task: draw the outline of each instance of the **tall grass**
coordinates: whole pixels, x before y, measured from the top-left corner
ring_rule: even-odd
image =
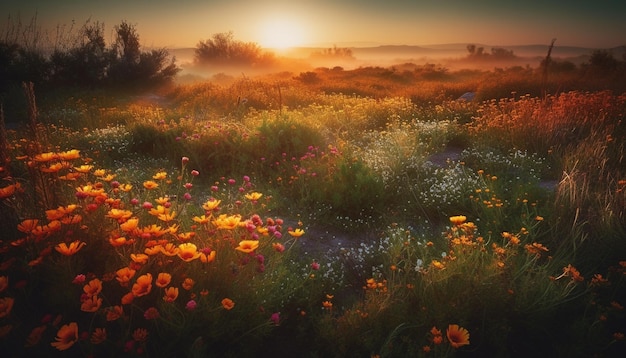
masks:
[[[210,84],[173,88],[155,103],[138,101],[70,100],[53,110],[34,111],[32,131],[5,129],[0,203],[8,238],[0,242],[0,342],[3,348],[38,355],[60,353],[50,344],[77,324],[81,339],[69,338],[67,354],[180,354],[252,356],[260,351],[316,356],[372,356],[533,355],[611,354],[623,348],[624,246],[624,97],[607,92],[571,92],[542,97],[526,95],[475,103],[452,100],[450,91],[432,102],[417,102],[404,97],[326,93],[281,77],[282,83],[245,79],[226,87]],[[398,70],[370,70],[361,80],[369,84],[378,76],[402,85]],[[322,231],[338,232],[343,246],[323,246]],[[169,284],[155,285],[161,272],[171,274]],[[346,74],[338,70],[332,74],[339,85]],[[433,159],[443,151],[448,160]],[[545,184],[546,178],[557,183],[553,188]],[[460,87],[440,81],[443,88]]]

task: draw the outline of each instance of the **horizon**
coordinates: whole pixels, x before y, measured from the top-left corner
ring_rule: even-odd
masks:
[[[80,26],[88,20],[105,24],[107,40],[112,38],[113,27],[124,21],[135,26],[143,47],[186,48],[193,47],[217,33],[232,32],[235,39],[259,44],[262,48],[273,49],[324,47],[418,46],[423,47],[450,44],[487,44],[494,47],[536,45],[548,46],[553,38],[557,38],[556,47],[613,48],[625,45],[626,24],[620,16],[626,11],[626,4],[610,0],[593,3],[582,0],[569,1],[567,5],[531,0],[524,3],[501,3],[495,0],[486,0],[476,4],[458,0],[451,0],[443,3],[420,0],[396,0],[385,2],[362,0],[303,0],[299,1],[271,0],[266,1],[186,0],[177,2],[141,0],[132,1],[111,0],[104,3],[87,3],[77,0],[61,0],[53,2],[42,0],[27,0],[22,2],[0,5],[0,11],[8,16],[2,20],[1,30],[8,28],[11,21],[28,24],[34,18],[43,31],[50,35],[60,28],[67,31],[69,26]]]

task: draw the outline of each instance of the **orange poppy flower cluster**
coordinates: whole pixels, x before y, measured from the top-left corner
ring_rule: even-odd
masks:
[[[264,256],[256,252],[267,247],[273,252],[282,253],[286,249],[282,243],[258,238],[281,238],[282,220],[269,218],[265,221],[258,215],[252,215],[249,220],[236,213],[220,214],[222,200],[211,198],[202,204],[203,215],[193,216],[189,223],[178,217],[177,213],[194,212],[180,205],[191,205],[190,201],[176,200],[162,194],[171,183],[166,172],[158,172],[137,189],[133,189],[133,185],[113,181],[115,175],[87,164],[71,166],[70,162],[81,157],[77,150],[42,153],[31,158],[29,166],[40,168],[46,175],[54,173],[56,178],[79,181],[75,188],[76,203],[45,210],[45,219],[26,219],[19,223],[18,229],[25,237],[12,243],[14,247],[30,242],[45,244],[45,248],[31,265],[41,264],[47,255],[56,252],[62,257],[70,257],[79,254],[86,247],[101,247],[90,242],[90,228],[83,222],[96,223],[109,233],[106,241],[117,257],[125,258],[128,264],[111,273],[105,273],[84,283],[80,298],[80,310],[89,313],[103,312],[107,322],[123,318],[138,302],[142,306],[154,299],[155,286],[160,292],[156,297],[170,304],[177,303],[182,292],[188,291],[191,299],[184,307],[192,311],[200,302],[194,300],[196,294],[209,295],[208,289],[195,290],[196,282],[192,277],[182,277],[176,285],[171,273],[153,271],[157,266],[162,270],[168,266],[197,262],[208,264],[216,260],[219,251],[209,247],[199,248],[198,245],[216,242],[219,249],[232,249],[245,261],[247,256],[254,257],[259,264],[258,272],[263,272]],[[52,346],[60,350],[68,350],[78,341],[78,323],[72,322],[60,327]],[[115,282],[124,289],[117,302],[103,308],[104,292],[108,292],[109,282]],[[88,341],[96,345],[107,340],[106,328],[94,328]],[[0,200],[12,197],[22,189],[16,182],[0,189]],[[14,301],[12,297],[0,298],[0,318],[10,314]],[[246,200],[255,203],[264,196],[260,192],[241,193]],[[223,309],[229,311],[235,309],[235,301],[224,297],[220,302]],[[159,318],[159,311],[153,306],[145,310],[144,317]],[[298,238],[304,234],[303,229],[291,229],[287,230],[291,237]],[[0,276],[0,292],[8,285],[8,276]],[[137,190],[146,200],[143,205],[135,198]],[[137,338],[145,339],[148,333],[136,331]],[[56,243],[44,242],[54,237]],[[179,232],[181,226],[191,229]],[[80,240],[75,233],[84,233]],[[193,186],[186,183],[185,188],[189,189]],[[74,283],[83,283],[84,277]],[[233,237],[241,238],[237,244]],[[157,192],[164,196],[155,198]],[[110,302],[112,298],[107,296],[106,302]]]
[[[446,332],[447,343],[449,343],[451,347],[456,348],[454,349],[470,344],[470,335],[468,330],[455,324],[450,324],[447,329]],[[434,325],[429,332],[429,341],[435,346],[440,345],[444,342],[444,338],[441,330],[440,330]],[[425,345],[422,350],[427,353],[431,351],[433,347],[429,345]]]

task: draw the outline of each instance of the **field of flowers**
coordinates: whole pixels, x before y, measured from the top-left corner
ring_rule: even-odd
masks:
[[[432,102],[401,95],[364,96],[303,85],[298,78],[259,79],[243,79],[228,86],[206,83],[169,88],[154,101],[133,97],[71,97],[38,106],[31,97],[28,123],[15,129],[0,127],[0,231],[0,347],[3,357],[75,356],[98,357],[200,357],[297,356],[310,357],[585,356],[614,357],[625,350],[626,268],[626,96],[607,91],[574,91],[542,96],[512,94],[502,99],[468,102],[436,94],[436,86],[427,91]],[[336,79],[326,85],[349,86]]]

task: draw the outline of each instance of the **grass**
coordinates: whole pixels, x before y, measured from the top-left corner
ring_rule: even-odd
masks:
[[[624,96],[610,91],[608,82],[579,83],[574,78],[556,77],[549,86],[571,86],[571,91],[546,96],[534,69],[448,72],[433,66],[326,70],[291,76],[244,78],[227,85],[208,83],[165,88],[156,102],[109,96],[42,100],[34,130],[2,128],[2,180],[0,186],[3,238],[0,244],[0,345],[12,355],[161,356],[257,356],[260,350],[270,355],[337,356],[470,356],[587,355],[614,356],[624,348],[624,279],[626,176],[624,169]],[[465,102],[454,99],[472,89],[485,101]],[[450,154],[448,161],[434,159],[441,152]],[[511,88],[524,89],[529,94],[511,94]]]

